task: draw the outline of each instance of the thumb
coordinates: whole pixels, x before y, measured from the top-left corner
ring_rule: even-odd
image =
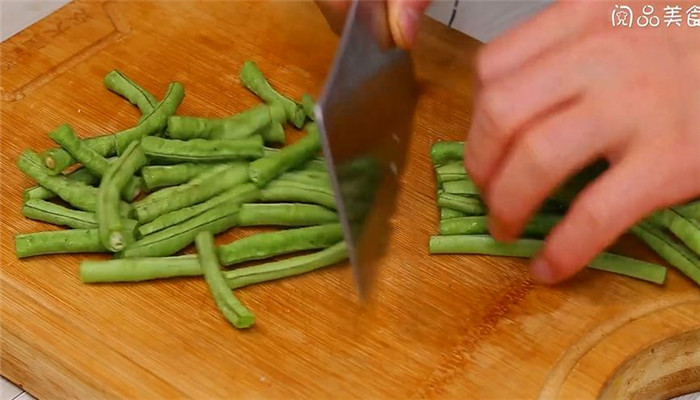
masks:
[[[429,0],[388,0],[388,11],[389,23],[392,35],[397,46],[406,49],[410,48],[415,42],[420,22],[425,11],[431,1]]]

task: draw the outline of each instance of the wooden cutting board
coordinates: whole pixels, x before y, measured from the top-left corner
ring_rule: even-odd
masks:
[[[235,331],[219,315],[201,279],[184,279],[137,284],[82,285],[77,276],[79,256],[52,256],[17,261],[13,251],[13,234],[54,228],[20,217],[21,189],[33,184],[15,168],[15,158],[24,147],[41,150],[52,145],[45,134],[59,124],[68,122],[83,136],[112,132],[133,125],[138,118],[136,109],[102,87],[101,79],[111,69],[118,68],[161,97],[169,81],[182,81],[187,93],[178,113],[222,117],[259,103],[237,81],[238,69],[245,60],[255,60],[278,89],[297,98],[307,91],[318,95],[338,41],[311,2],[109,2],[81,1],[70,4],[0,45],[2,56],[2,140],[1,263],[2,373],[41,399],[173,398],[514,399],[662,398],[700,389],[700,289],[673,270],[664,288],[597,271],[585,271],[572,282],[553,288],[536,286],[528,280],[525,260],[472,256],[429,256],[427,238],[438,231],[434,184],[428,156],[430,144],[439,139],[463,139],[470,119],[472,62],[479,43],[427,19],[414,55],[423,90],[395,227],[395,241],[378,283],[373,303],[359,307],[348,265],[341,265],[296,278],[237,290],[239,298],[256,313],[258,324],[249,331]],[[658,261],[652,253],[632,239],[623,246],[632,255]]]

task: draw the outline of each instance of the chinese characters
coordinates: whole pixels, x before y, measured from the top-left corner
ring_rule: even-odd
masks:
[[[611,22],[613,27],[656,27],[660,26],[667,27],[680,27],[684,26],[693,27],[700,27],[700,5],[694,5],[684,10],[680,5],[668,5],[658,12],[652,5],[644,5],[637,15],[636,20],[634,10],[630,7],[626,5],[615,5],[611,14]],[[662,12],[662,17],[656,14]]]

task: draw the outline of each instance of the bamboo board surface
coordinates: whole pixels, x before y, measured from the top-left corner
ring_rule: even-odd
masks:
[[[241,289],[237,296],[256,313],[257,326],[246,332],[234,330],[219,316],[202,279],[183,279],[136,284],[82,285],[77,274],[79,256],[38,257],[20,261],[14,256],[12,235],[52,228],[21,217],[21,190],[34,184],[14,167],[16,158],[23,148],[42,150],[52,145],[46,133],[61,123],[71,123],[80,136],[90,136],[130,127],[138,118],[137,110],[102,87],[102,76],[117,67],[161,98],[169,81],[183,82],[187,94],[178,114],[222,117],[259,103],[257,99],[238,85],[237,72],[244,60],[255,60],[276,88],[297,98],[306,91],[318,96],[338,41],[311,2],[112,2],[80,1],[71,3],[1,44],[1,171],[0,238],[2,347],[0,372],[41,399],[98,398],[215,398],[514,399],[663,398],[700,389],[700,289],[673,270],[664,288],[597,271],[585,271],[571,283],[552,288],[535,286],[528,278],[525,260],[472,256],[428,256],[427,238],[438,231],[434,180],[428,157],[430,143],[440,139],[461,140],[470,120],[472,61],[479,43],[428,19],[414,54],[422,89],[411,150],[395,219],[394,241],[371,304],[361,308],[354,292],[349,265],[343,264],[297,278]],[[632,240],[621,243],[628,254],[659,261],[647,248]]]

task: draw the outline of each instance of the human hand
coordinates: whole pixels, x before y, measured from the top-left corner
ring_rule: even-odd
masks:
[[[386,0],[387,4],[389,24],[392,36],[397,46],[406,49],[410,48],[415,41],[417,34],[421,18],[427,7],[430,3],[430,0]],[[340,35],[344,24],[345,18],[351,4],[351,0],[315,0],[317,5],[328,22],[331,28],[336,34]]]
[[[636,222],[655,210],[700,196],[700,27],[687,27],[685,12],[681,13],[683,27],[661,25],[647,28],[611,27],[611,19],[614,3],[595,1],[562,1],[484,47],[477,58],[478,90],[465,158],[465,166],[483,194],[490,211],[490,231],[497,240],[514,240],[545,198],[568,177],[601,156],[611,164],[607,171],[585,188],[574,201],[562,222],[551,231],[541,252],[531,263],[533,278],[546,283],[557,283],[574,275]],[[663,3],[649,3],[663,16]],[[692,5],[683,1],[683,12]],[[640,4],[635,17],[642,13]]]

